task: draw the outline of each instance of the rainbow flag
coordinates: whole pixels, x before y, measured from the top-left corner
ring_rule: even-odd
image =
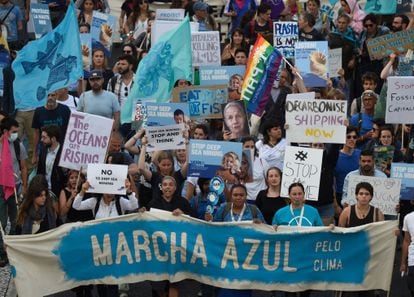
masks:
[[[260,117],[262,115],[270,94],[271,88],[273,83],[276,78],[277,74],[282,58],[280,52],[273,48],[269,42],[268,42],[259,34],[256,42],[250,54],[244,78],[241,95],[241,99],[245,101],[248,112],[255,114]]]

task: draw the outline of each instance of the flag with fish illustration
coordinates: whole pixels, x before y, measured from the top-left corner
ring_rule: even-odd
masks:
[[[261,35],[259,35],[250,55],[245,74],[241,94],[241,99],[245,102],[248,112],[261,116],[263,112],[270,95],[271,88],[278,72],[282,57],[279,51],[273,48],[270,43],[265,40]]]
[[[71,2],[67,10],[65,17],[62,21],[56,28],[39,39],[29,43],[21,50],[12,65],[13,71],[15,72],[14,93],[16,108],[21,109],[37,107],[44,105],[48,93],[66,86],[75,82],[83,76],[80,40],[77,20],[73,3]]]

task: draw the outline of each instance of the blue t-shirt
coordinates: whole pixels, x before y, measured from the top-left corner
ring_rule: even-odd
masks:
[[[11,10],[4,22],[7,27],[8,34],[7,37],[7,41],[9,42],[13,42],[18,40],[18,23],[23,21],[23,16],[21,11],[19,7],[10,3],[6,4],[8,5],[0,5],[0,20],[3,20],[10,9],[12,9]]]
[[[350,172],[359,168],[359,160],[361,152],[362,151],[358,149],[354,149],[352,155],[345,154],[341,152],[339,152],[339,154],[335,169],[335,183],[336,193],[342,193],[344,180],[347,174]]]
[[[251,221],[254,219],[252,211],[252,208],[256,208],[256,214],[255,218],[256,218],[264,222],[264,218],[262,214],[258,208],[254,205],[253,205],[246,203],[246,207],[244,212],[240,221]],[[217,222],[231,222],[232,220],[230,208],[226,213],[226,205],[229,203],[223,203],[217,211],[215,215],[214,216],[214,221]],[[234,219],[235,221],[239,221],[239,214],[233,214]]]
[[[272,225],[278,225],[297,226],[300,221],[300,216],[302,208],[297,209],[293,209],[293,216],[290,207],[289,205],[277,211],[272,220]],[[316,208],[308,205],[304,204],[304,211],[302,219],[302,223],[301,226],[324,226],[321,218]]]
[[[366,134],[373,129],[373,116],[369,115],[365,113],[361,113],[361,120],[362,120],[360,133],[358,133],[362,136]],[[359,115],[358,113],[354,115],[353,115],[350,120],[350,125],[357,127],[359,127],[358,123],[359,119]]]

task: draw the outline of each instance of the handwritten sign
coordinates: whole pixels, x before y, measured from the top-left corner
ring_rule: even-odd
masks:
[[[221,108],[222,104],[227,103],[228,99],[228,90],[226,85],[217,85],[213,86],[195,86],[180,88],[174,88],[172,94],[173,98],[172,102],[183,103],[189,103],[189,112],[191,118],[214,118],[218,119],[222,118],[222,112]]]
[[[281,192],[281,197],[289,197],[288,189],[290,185],[295,182],[301,182],[305,188],[305,198],[308,200],[318,201],[318,197],[320,180],[322,161],[323,150],[300,147],[287,146],[285,152],[283,172]]]
[[[338,72],[342,67],[342,48],[337,48],[335,49],[330,49],[329,52],[329,65],[330,69],[329,72],[331,77],[339,77]]]
[[[158,8],[157,10],[156,8],[156,20],[176,21],[180,21],[184,19],[185,11],[184,9],[162,9]]]
[[[176,125],[163,126],[151,127],[146,127],[146,133],[148,140],[147,151],[150,152],[158,150],[166,150],[185,149],[185,144],[183,136],[184,124],[180,124]]]
[[[221,66],[220,41],[220,36],[218,31],[205,31],[203,32],[191,32],[191,44],[193,56],[193,66]]]
[[[52,30],[49,8],[47,4],[35,3],[30,3],[30,12],[34,27],[35,35],[36,39],[40,38],[44,35]]]
[[[393,178],[386,178],[367,176],[353,175],[349,175],[349,181],[347,195],[349,201],[349,205],[352,205],[356,203],[356,197],[355,193],[356,185],[361,182],[368,182],[373,186],[374,190],[374,196],[370,204],[373,206],[378,207],[384,214],[391,215],[397,215],[396,207],[399,202],[401,185],[401,180]]]
[[[299,31],[297,22],[274,22],[274,34],[273,43],[274,47],[280,51],[285,58],[294,58],[295,50],[295,45],[298,40],[298,31]]]
[[[401,181],[401,186],[400,199],[403,200],[413,200],[414,198],[414,164],[395,163],[391,163],[391,177],[393,178],[400,179]]]
[[[199,140],[190,140],[189,170],[189,176],[211,178],[216,175],[219,170],[226,170],[234,174],[240,171],[240,169],[242,158],[242,144],[234,142]],[[232,164],[230,169],[225,167],[229,165],[227,164]]]
[[[160,126],[173,125],[182,123],[186,123],[189,119],[189,107],[187,103],[165,103],[145,102],[145,108],[147,120],[147,126]]]
[[[87,169],[87,173],[88,181],[90,185],[88,192],[93,193],[111,194],[126,195],[125,181],[127,177],[128,169],[128,165],[98,164],[89,164]]]
[[[386,106],[386,123],[399,124],[408,124],[414,123],[414,119],[413,115],[414,109],[414,77],[412,76],[403,77],[397,76],[399,77],[388,77],[387,103]]]
[[[305,41],[307,42],[297,42],[295,48],[295,58],[296,66],[301,71],[305,86],[310,87],[326,87],[327,82],[329,75],[329,58],[328,45],[327,41],[315,41],[311,42]]]
[[[331,100],[293,99],[287,99],[285,107],[286,113],[286,123],[290,126],[286,131],[286,137],[289,142],[305,142],[312,143],[316,142],[321,143],[345,143],[346,129],[345,123],[347,111],[347,102],[342,100]]]
[[[85,168],[87,164],[101,163],[105,163],[105,157],[111,133],[113,122],[113,120],[107,118],[86,113],[72,111],[64,141],[61,157],[59,164],[61,167],[78,170],[82,167]]]
[[[374,38],[368,39],[366,43],[371,60],[377,59],[381,59],[387,57],[394,52],[404,52],[409,49],[414,49],[414,28],[409,30],[391,33]]]

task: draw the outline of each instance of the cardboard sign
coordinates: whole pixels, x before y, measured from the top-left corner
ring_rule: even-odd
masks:
[[[330,71],[329,69],[330,77],[339,77],[338,71],[342,68],[342,48],[338,48],[334,49],[330,49],[329,52],[329,63]]]
[[[305,92],[303,93],[295,93],[287,94],[287,96],[286,98],[291,100],[310,99],[315,99],[315,92]]]
[[[285,58],[294,58],[295,52],[295,45],[298,40],[298,31],[299,31],[297,22],[273,22],[274,30],[274,34],[273,43],[274,47],[280,51]]]
[[[180,21],[184,19],[185,14],[185,10],[183,9],[162,9],[158,8],[157,10],[156,8],[156,20],[176,21]]]
[[[35,36],[37,40],[47,33],[52,31],[52,27],[51,22],[49,8],[47,4],[34,3],[30,3],[30,12],[31,18],[33,21]]]
[[[345,143],[346,131],[345,121],[347,118],[347,102],[343,100],[301,99],[287,99],[285,107],[286,113],[286,124],[290,125],[286,132],[286,138],[289,142],[326,143]]]
[[[329,56],[328,45],[327,41],[316,41],[314,42],[297,42],[295,49],[295,60],[296,66],[300,71],[304,81],[306,87],[326,87],[327,81],[329,77]]]
[[[115,33],[116,27],[116,17],[111,15],[102,13],[94,10],[93,12],[91,28],[92,44],[93,49],[99,48],[104,50],[107,57],[111,56],[112,45],[113,41],[113,37]]]
[[[414,164],[395,163],[391,163],[391,177],[394,178],[399,179],[401,180],[401,184],[400,199],[403,200],[413,200],[414,198]]]
[[[192,118],[203,118],[218,119],[222,118],[221,105],[228,102],[228,91],[227,86],[223,85],[217,85],[215,86],[195,86],[179,88],[174,88],[172,94],[173,102],[182,103],[188,103],[190,116]]]
[[[202,32],[191,32],[191,44],[193,56],[193,67],[202,66],[221,66],[220,36],[219,31],[204,31]]]
[[[189,107],[187,103],[159,103],[145,102],[146,120],[147,126],[159,126],[174,125],[182,123],[186,123],[189,119]]]
[[[87,164],[105,163],[105,157],[111,134],[113,122],[113,120],[103,117],[86,113],[72,111],[69,121],[62,150],[59,166],[66,168],[77,170],[81,168],[85,168]]]
[[[392,53],[397,51],[401,53],[414,48],[414,29],[392,33],[390,33],[371,39],[367,39],[366,43],[371,60],[378,59],[378,60],[387,57]]]
[[[91,193],[114,194],[121,195],[126,195],[125,181],[127,177],[128,171],[128,165],[100,164],[89,164],[87,170],[87,179],[90,185],[88,192]]]
[[[414,123],[414,118],[413,114],[414,110],[414,76],[403,77],[397,76],[399,77],[388,77],[387,101],[386,108],[386,123],[399,124],[410,124]]]
[[[148,140],[147,151],[150,152],[160,150],[166,150],[185,149],[185,141],[183,137],[184,124],[180,124],[176,125],[162,126],[152,127],[148,127],[145,129]]]
[[[230,174],[236,175],[240,173],[240,169],[242,158],[242,144],[234,142],[199,140],[190,140],[189,172],[189,176],[211,178],[214,176],[219,175],[221,171],[226,171]]]
[[[373,206],[378,207],[384,214],[391,215],[397,215],[396,208],[397,204],[399,203],[401,186],[401,180],[399,179],[378,177],[367,176],[353,175],[349,175],[349,181],[347,195],[349,201],[349,205],[356,204],[356,198],[355,189],[357,184],[361,182],[368,182],[373,186],[374,190],[374,196],[370,204]]]
[[[320,178],[322,166],[322,162],[323,150],[300,147],[287,146],[285,152],[283,171],[281,193],[281,197],[289,197],[288,189],[291,184],[295,182],[300,182],[304,185],[305,191],[305,198],[308,200],[318,201],[318,197],[320,182]]]

